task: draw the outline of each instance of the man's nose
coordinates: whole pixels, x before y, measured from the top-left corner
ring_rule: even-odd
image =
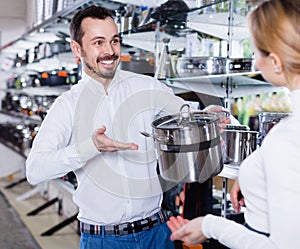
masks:
[[[106,42],[104,46],[104,52],[108,54],[113,54],[114,52],[114,50],[112,44],[110,42]]]

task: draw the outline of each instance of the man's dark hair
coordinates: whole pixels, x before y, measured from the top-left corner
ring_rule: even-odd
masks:
[[[113,15],[111,11],[103,7],[99,6],[92,5],[78,11],[73,17],[71,21],[69,29],[70,31],[71,39],[76,40],[74,41],[78,42],[81,46],[82,38],[84,34],[83,30],[81,28],[81,24],[83,19],[89,17],[97,19],[101,19],[103,20],[107,18],[108,17],[113,18]]]

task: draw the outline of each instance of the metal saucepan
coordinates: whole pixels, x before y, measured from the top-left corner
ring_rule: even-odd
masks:
[[[214,75],[223,74],[226,66],[226,58],[220,57],[182,57],[177,60],[175,64],[176,74],[180,77],[202,76],[205,75]]]
[[[281,113],[267,112],[263,112],[259,114],[259,130],[260,134],[259,139],[259,143],[260,145],[267,134],[273,127],[275,125],[283,118],[289,115],[289,113]]]
[[[249,72],[253,72],[257,71],[256,67],[255,66],[255,60],[252,58],[234,58],[230,59],[227,59],[226,62],[226,68],[224,71],[224,73],[232,73]]]
[[[207,112],[195,111],[190,111],[189,105],[183,105],[178,114],[164,116],[152,122],[153,134],[141,132],[143,135],[150,136],[155,140],[155,147],[157,151],[160,174],[164,179],[175,182],[203,182],[216,175],[221,171],[223,167],[222,152],[220,144],[220,136],[218,124],[219,120],[219,114]]]
[[[224,143],[222,147],[223,155],[223,161],[225,164],[240,165],[242,161],[254,151],[257,147],[257,142],[258,132],[254,131],[250,131],[247,126],[239,125],[227,125],[222,134],[222,136]]]

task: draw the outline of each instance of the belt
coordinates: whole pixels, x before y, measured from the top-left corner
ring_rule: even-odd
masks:
[[[148,230],[163,223],[167,221],[168,219],[167,215],[162,211],[159,211],[159,212],[147,218],[131,222],[128,222],[116,225],[93,225],[81,222],[80,223],[80,227],[81,233],[84,233],[98,235],[118,235],[120,236],[129,234],[136,233],[146,230]]]

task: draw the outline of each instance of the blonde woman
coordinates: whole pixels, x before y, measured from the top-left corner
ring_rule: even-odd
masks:
[[[246,224],[242,225],[220,217],[209,215],[188,221],[180,217],[171,217],[167,224],[172,231],[171,240],[181,240],[189,244],[197,244],[211,238],[215,239],[229,248],[257,248],[269,249],[273,248],[296,249],[300,248],[300,223],[298,217],[300,202],[300,87],[300,0],[266,0],[264,1],[252,1],[256,6],[249,15],[249,24],[257,66],[266,80],[277,86],[283,86],[289,89],[293,110],[291,114],[279,122],[266,136],[261,147],[244,160],[240,168],[238,180],[230,193],[234,209],[239,212],[241,203],[246,205],[245,218]],[[240,203],[237,197],[240,189],[244,197]]]

